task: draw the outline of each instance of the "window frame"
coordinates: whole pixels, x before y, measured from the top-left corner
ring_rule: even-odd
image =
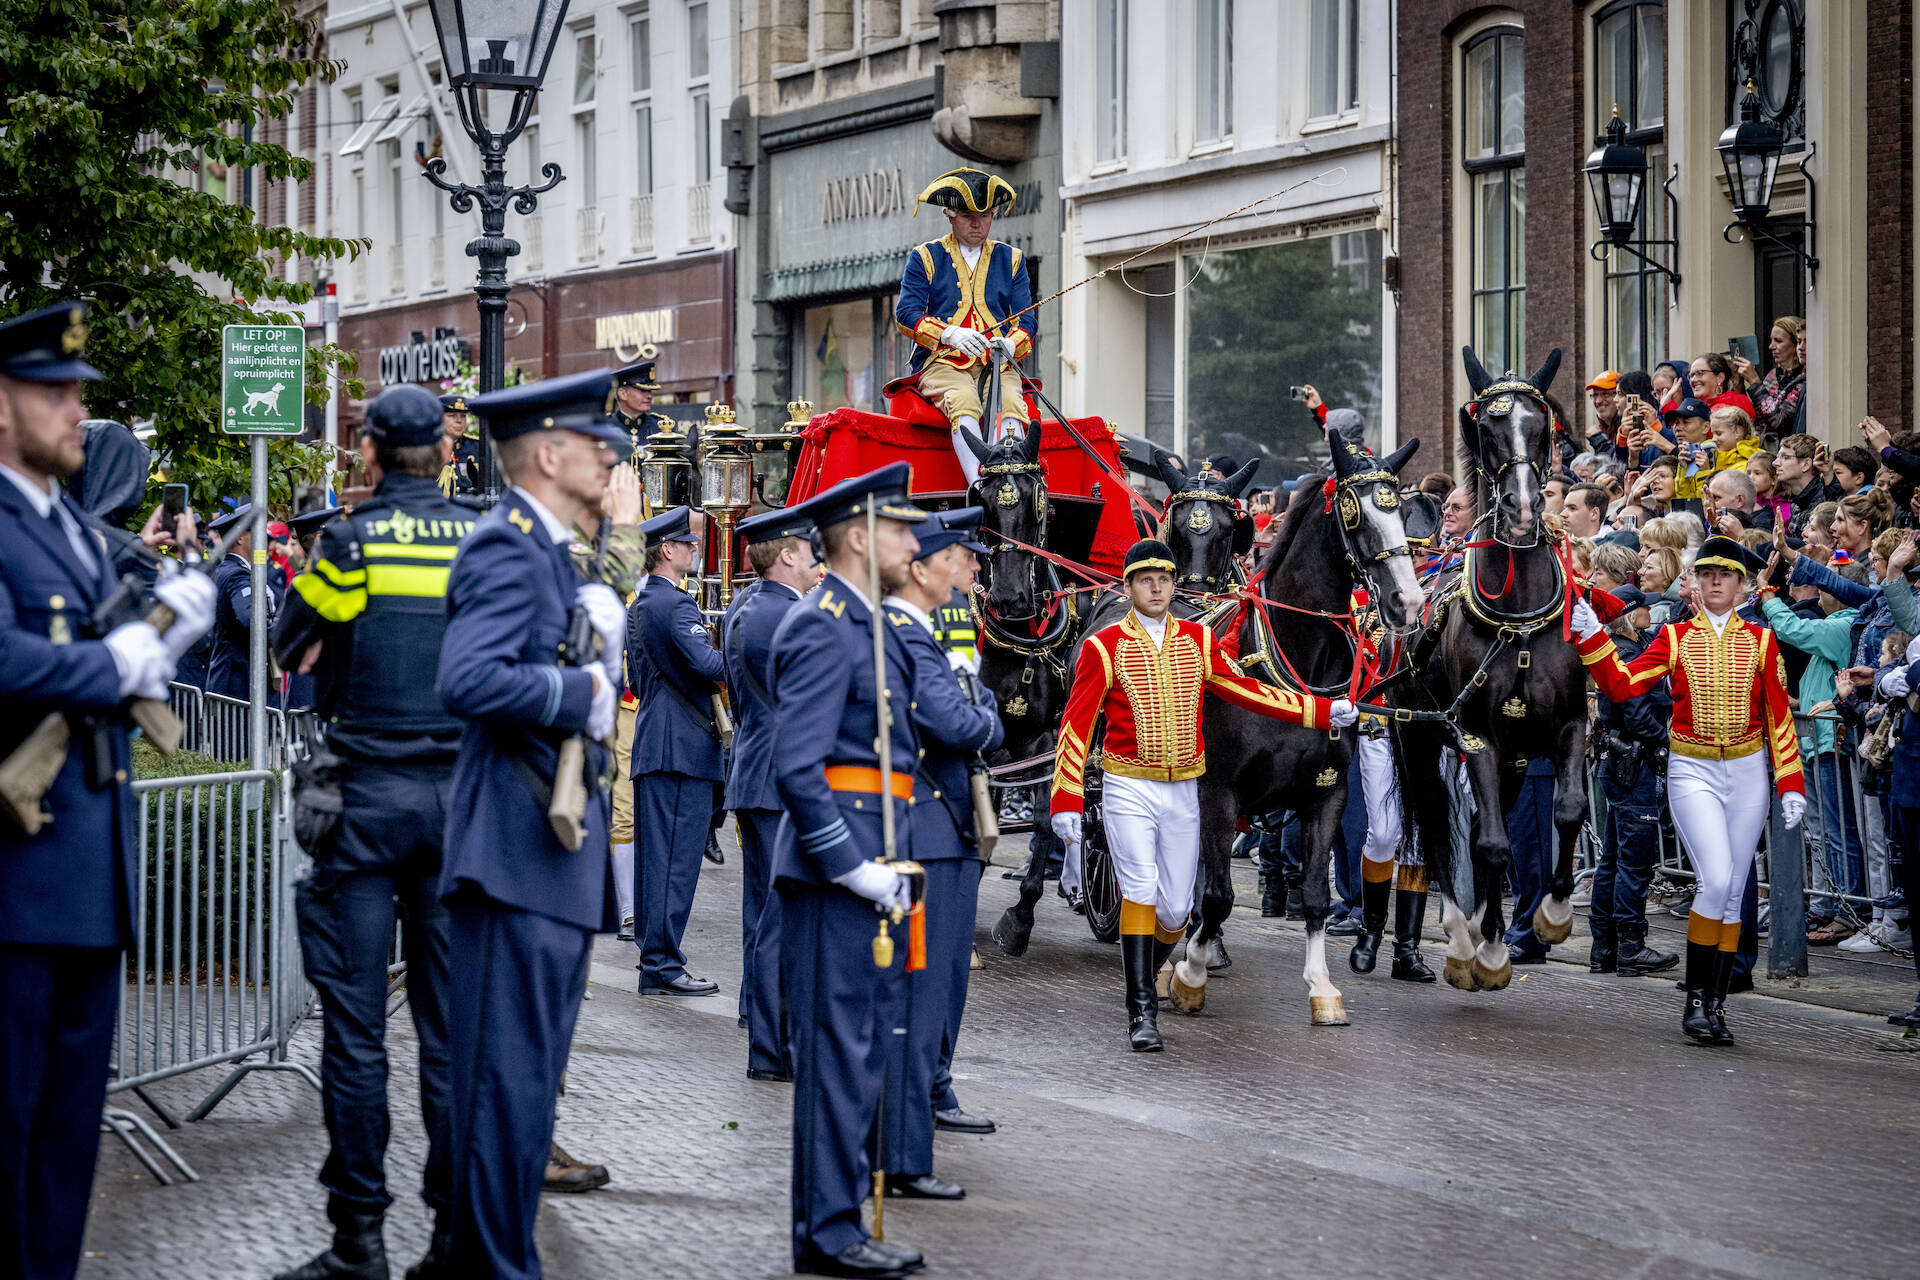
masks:
[[[688,68],[687,91],[692,136],[690,143],[691,156],[690,181],[695,184],[710,183],[713,179],[713,150],[711,100],[712,64],[709,50],[706,74],[693,74],[691,10],[697,5],[706,8],[709,25],[713,16],[709,0],[688,0],[684,10],[685,28],[688,38]]]
[[[644,4],[627,13],[627,46],[629,61],[628,115],[634,132],[633,155],[635,162],[635,195],[645,196],[655,194],[653,130],[653,103],[654,93],[651,61],[653,48],[650,7]],[[644,85],[641,81],[641,59],[635,47],[637,31],[646,30],[645,43],[646,63]]]
[[[1600,349],[1608,369],[1648,368],[1666,357],[1671,331],[1664,321],[1673,304],[1671,279],[1645,259],[1651,258],[1672,267],[1671,248],[1656,242],[1671,239],[1678,233],[1673,226],[1659,227],[1659,219],[1668,218],[1664,185],[1671,155],[1666,141],[1665,0],[1613,0],[1592,14],[1592,77],[1596,147],[1602,144],[1601,134],[1618,104],[1628,142],[1647,153],[1649,164],[1634,243],[1645,257],[1610,248],[1600,262]],[[1663,91],[1659,125],[1643,125],[1640,99],[1642,48],[1641,10],[1658,10],[1662,23],[1661,59],[1654,76]],[[1624,17],[1629,37],[1629,102],[1616,104],[1610,86],[1601,84],[1602,25]],[[1615,284],[1625,280],[1636,280],[1637,316],[1641,354],[1634,360],[1624,344],[1616,345]],[[1662,341],[1655,343],[1652,321],[1658,313]]]
[[[1233,0],[1196,0],[1193,9],[1192,39],[1194,52],[1193,117],[1193,149],[1205,151],[1228,148],[1234,141],[1233,95]],[[1202,60],[1201,40],[1203,17],[1211,9],[1218,17],[1216,46],[1212,52],[1216,60],[1217,72],[1213,82],[1217,89],[1217,99],[1209,105],[1203,102],[1201,74]],[[1217,107],[1218,129],[1212,133],[1202,135],[1203,106]]]
[[[1309,7],[1309,37],[1306,43],[1307,71],[1307,123],[1318,124],[1351,119],[1359,113],[1362,69],[1359,53],[1360,0],[1315,0]],[[1335,59],[1333,95],[1337,105],[1333,111],[1320,111],[1317,99],[1322,85],[1318,77],[1319,34],[1318,17],[1323,4],[1332,5],[1334,14],[1334,45]]]
[[[1525,364],[1526,342],[1524,315],[1526,284],[1524,265],[1519,283],[1513,281],[1514,242],[1513,183],[1517,173],[1524,190],[1526,162],[1525,115],[1525,29],[1513,23],[1496,23],[1474,33],[1459,45],[1460,91],[1459,163],[1465,182],[1467,246],[1466,279],[1468,301],[1465,326],[1469,341],[1483,357],[1485,345],[1477,331],[1478,306],[1481,297],[1503,294],[1501,311],[1505,349],[1500,364],[1516,368]],[[1491,156],[1472,156],[1467,132],[1473,117],[1468,101],[1477,88],[1468,71],[1474,54],[1484,45],[1510,39],[1519,41],[1521,76],[1521,133],[1519,150],[1503,152],[1506,94],[1504,49],[1495,48],[1495,77],[1491,103],[1495,112],[1494,151]],[[1481,235],[1480,207],[1476,179],[1495,173],[1503,175],[1505,222],[1502,249],[1502,284],[1482,289],[1479,282]],[[1526,227],[1523,210],[1518,228],[1524,263]],[[1522,320],[1515,325],[1516,294],[1522,309]]]
[[[1095,120],[1094,131],[1094,159],[1096,168],[1123,167],[1128,161],[1128,85],[1127,64],[1130,30],[1129,0],[1095,0],[1094,79]],[[1101,38],[1104,27],[1107,39]]]

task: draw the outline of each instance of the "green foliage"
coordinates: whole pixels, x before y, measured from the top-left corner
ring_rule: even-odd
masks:
[[[242,766],[222,762],[197,752],[185,749],[177,750],[172,756],[162,756],[144,735],[138,735],[132,740],[133,777],[138,780],[205,775],[227,772]]]
[[[237,186],[250,168],[255,182],[313,180],[312,163],[262,139],[268,121],[287,117],[305,83],[333,81],[345,64],[312,56],[320,37],[317,19],[280,0],[0,0],[0,277],[7,315],[76,295],[94,300],[86,358],[107,376],[85,392],[90,413],[129,422],[150,417],[173,480],[189,484],[196,509],[210,511],[221,497],[248,492],[248,443],[218,431],[220,330],[227,323],[257,322],[277,304],[304,304],[314,293],[311,283],[284,281],[280,264],[291,258],[330,259],[366,251],[367,241],[324,238],[257,223],[252,209],[195,186],[202,164]],[[270,446],[271,500],[288,502],[296,482],[313,480],[324,469],[325,453],[281,439]],[[324,404],[329,366],[351,373],[352,355],[329,345],[310,349],[305,400]]]

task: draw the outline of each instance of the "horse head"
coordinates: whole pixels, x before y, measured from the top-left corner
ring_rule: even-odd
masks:
[[[1251,518],[1238,503],[1256,476],[1261,460],[1256,458],[1226,478],[1203,472],[1200,477],[1189,477],[1163,455],[1158,461],[1159,475],[1170,491],[1159,534],[1173,552],[1177,565],[1176,586],[1214,592],[1224,591],[1230,583],[1234,557],[1250,550],[1255,530]]]
[[[1045,545],[1047,504],[1045,474],[1039,461],[1040,433],[1032,427],[1022,436],[990,445],[964,425],[959,430],[966,445],[980,463],[978,476],[969,489],[968,503],[983,507],[982,529],[1004,537],[989,539],[990,550],[980,574],[986,608],[1003,619],[1034,617],[1042,611],[1039,558],[1006,538],[1037,547]]]
[[[1417,437],[1382,460],[1361,447],[1342,441],[1333,441],[1334,501],[1346,555],[1356,583],[1365,585],[1389,626],[1401,630],[1417,625],[1426,596],[1414,572],[1397,477],[1421,445]]]
[[[1494,538],[1511,545],[1531,545],[1538,540],[1544,508],[1544,481],[1552,469],[1556,415],[1549,392],[1562,356],[1556,347],[1537,371],[1522,380],[1510,370],[1497,380],[1485,370],[1470,347],[1463,347],[1463,359],[1474,399],[1458,411],[1465,448],[1478,474],[1482,505],[1492,513]]]

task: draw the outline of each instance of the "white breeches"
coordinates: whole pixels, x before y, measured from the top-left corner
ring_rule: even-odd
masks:
[[[624,842],[611,845],[611,853],[619,914],[622,922],[633,919],[635,915],[633,899],[635,888],[634,863],[636,845],[632,842]]]
[[[1104,776],[1103,823],[1122,898],[1154,906],[1159,927],[1167,932],[1185,929],[1191,912],[1199,852],[1199,820],[1197,781],[1166,782],[1129,778],[1108,773]]]
[[[1668,799],[1675,826],[1695,867],[1697,880],[1692,912],[1706,919],[1732,923],[1740,920],[1741,898],[1771,809],[1772,789],[1764,751],[1733,760],[1715,761],[1674,754],[1669,758]]]
[[[1394,862],[1402,831],[1397,777],[1391,743],[1386,737],[1376,738],[1359,735],[1355,751],[1355,762],[1360,774],[1368,826],[1362,858],[1378,863]]]

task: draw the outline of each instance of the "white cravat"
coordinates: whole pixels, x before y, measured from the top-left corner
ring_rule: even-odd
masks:
[[[1163,649],[1168,620],[1164,614],[1156,619],[1150,619],[1134,611],[1133,616],[1152,641],[1156,650]]]
[[[984,246],[980,245],[971,247],[961,244],[959,250],[967,265],[970,272],[977,268]]]
[[[87,533],[57,499],[57,487],[49,480],[47,488],[42,488],[27,476],[8,466],[0,463],[0,474],[4,474],[24,494],[40,516],[56,519],[84,568],[90,573],[98,573],[99,561]]]
[[[1718,637],[1722,635],[1729,620],[1733,615],[1732,610],[1722,614],[1715,614],[1702,608],[1702,616],[1706,618]]]

